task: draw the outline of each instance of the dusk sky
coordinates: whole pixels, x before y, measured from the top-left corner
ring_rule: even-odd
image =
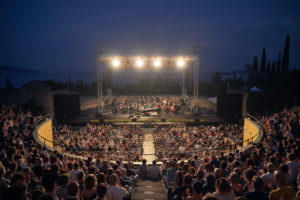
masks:
[[[222,71],[243,70],[246,63],[251,63],[256,54],[260,60],[263,47],[266,47],[268,60],[277,59],[279,51],[283,52],[285,37],[289,33],[291,37],[290,62],[290,68],[300,68],[300,0],[279,1],[275,0],[267,1],[246,1],[226,0],[222,1],[208,0],[109,0],[105,1],[95,0],[78,1],[72,0],[66,1],[42,0],[30,1],[0,0],[0,64],[17,66],[40,70],[79,70],[96,71],[96,43],[101,43],[106,54],[172,55],[191,54],[194,43],[200,43],[200,65],[202,70],[212,71],[217,70]]]

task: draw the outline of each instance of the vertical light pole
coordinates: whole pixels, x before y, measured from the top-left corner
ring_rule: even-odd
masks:
[[[194,88],[193,95],[193,99],[198,99],[199,93],[198,95],[199,87],[199,56],[200,48],[199,44],[195,44],[197,45],[194,45],[194,54],[196,57],[195,61],[194,62],[194,85],[193,90]]]
[[[98,95],[97,102],[98,114],[101,115],[102,113],[102,93],[103,89],[102,82],[102,64],[101,62],[102,48],[100,44],[97,44],[96,60],[97,66],[97,79]]]

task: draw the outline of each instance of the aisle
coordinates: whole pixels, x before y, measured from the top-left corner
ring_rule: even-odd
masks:
[[[151,164],[154,159],[155,161],[155,153],[154,140],[152,133],[151,134],[152,129],[150,128],[144,128],[144,135],[143,150],[143,154],[153,154],[151,155],[143,155],[143,159],[145,159],[147,160],[147,164]]]

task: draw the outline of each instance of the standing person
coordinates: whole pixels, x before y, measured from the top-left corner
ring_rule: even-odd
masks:
[[[149,171],[149,177],[154,180],[160,179],[159,178],[160,174],[160,170],[158,166],[156,164],[156,160],[153,160],[152,164],[154,165],[150,166]]]

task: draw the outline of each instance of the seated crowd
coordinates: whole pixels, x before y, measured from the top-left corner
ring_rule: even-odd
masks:
[[[60,142],[57,142],[62,145],[62,149],[66,152],[79,154],[85,156],[97,157],[99,156],[103,159],[117,160],[121,158],[127,161],[141,161],[142,148],[143,138],[142,131],[141,127],[132,125],[115,126],[107,125],[95,125],[87,124],[87,126],[80,130],[73,130],[70,126],[62,125],[64,126],[57,125],[59,126],[54,127],[54,133],[55,137],[60,137]]]
[[[202,125],[195,127],[189,127],[185,125],[177,125],[157,126],[153,129],[155,148],[158,159],[162,160],[174,157],[176,158],[180,157],[183,159],[187,159],[196,154],[197,155],[202,157],[202,153],[203,154],[209,153],[211,156],[214,152],[219,151],[227,153],[235,151],[237,148],[237,144],[242,141],[242,127],[235,124],[227,125],[222,124],[217,126],[209,125]]]
[[[63,200],[88,199],[112,199],[114,200],[131,199],[132,191],[136,184],[136,176],[138,172],[133,166],[132,162],[124,163],[118,159],[115,163],[109,162],[109,159],[98,159],[94,161],[90,156],[88,159],[77,159],[62,154],[56,151],[50,152],[45,148],[36,143],[32,134],[36,123],[42,116],[26,112],[14,106],[9,106],[1,105],[0,116],[0,127],[1,133],[0,137],[1,141],[0,148],[0,200],[50,200],[59,199]]]
[[[51,199],[100,199],[115,200],[130,199],[136,184],[137,174],[140,178],[161,179],[166,186],[168,199],[231,200],[237,199],[262,200],[266,199],[275,200],[292,200],[300,197],[300,180],[299,174],[300,150],[300,112],[293,112],[285,110],[270,117],[261,117],[260,121],[264,131],[264,136],[259,144],[244,152],[240,152],[233,147],[231,152],[227,151],[230,144],[214,143],[218,135],[237,137],[240,131],[239,127],[232,125],[189,127],[181,126],[154,128],[153,132],[164,138],[165,143],[177,144],[178,151],[181,145],[192,150],[192,140],[196,140],[193,146],[199,145],[199,149],[207,147],[201,144],[208,142],[210,146],[219,145],[220,149],[210,151],[211,147],[202,154],[196,154],[191,158],[185,159],[185,152],[181,151],[178,157],[162,156],[162,165],[158,166],[155,160],[149,167],[144,159],[142,166],[135,167],[132,162],[125,163],[122,159],[116,159],[114,163],[111,158],[100,153],[87,154],[87,159],[76,158],[68,154],[63,154],[56,151],[51,152],[36,143],[32,135],[36,122],[43,116],[24,111],[18,107],[1,105],[0,116],[1,143],[0,150],[0,199],[37,199],[42,200]],[[107,145],[112,141],[125,146],[131,144],[132,137],[129,142],[128,137],[139,136],[139,127],[124,126],[120,127],[87,125],[81,132],[71,133],[70,127],[60,127],[55,130],[55,136],[60,133],[69,134],[72,142],[66,142],[66,149],[70,144],[74,148],[86,148],[85,151],[95,151],[89,147],[96,146],[100,147]],[[209,134],[201,142],[201,136]],[[121,138],[116,137],[117,133],[122,134]],[[102,143],[98,138],[103,138]],[[197,134],[201,134],[200,139]]]
[[[218,200],[232,200],[237,199],[242,200],[246,199],[251,200],[285,200],[300,199],[300,176],[299,172],[300,162],[300,112],[293,112],[285,110],[281,113],[277,113],[270,117],[262,117],[260,122],[264,131],[264,136],[259,144],[248,150],[243,152],[236,151],[231,153],[225,154],[219,151],[210,155],[204,154],[200,156],[195,156],[187,162],[181,161],[177,159],[165,160],[160,168],[160,175],[168,190],[168,199],[183,199]]]

